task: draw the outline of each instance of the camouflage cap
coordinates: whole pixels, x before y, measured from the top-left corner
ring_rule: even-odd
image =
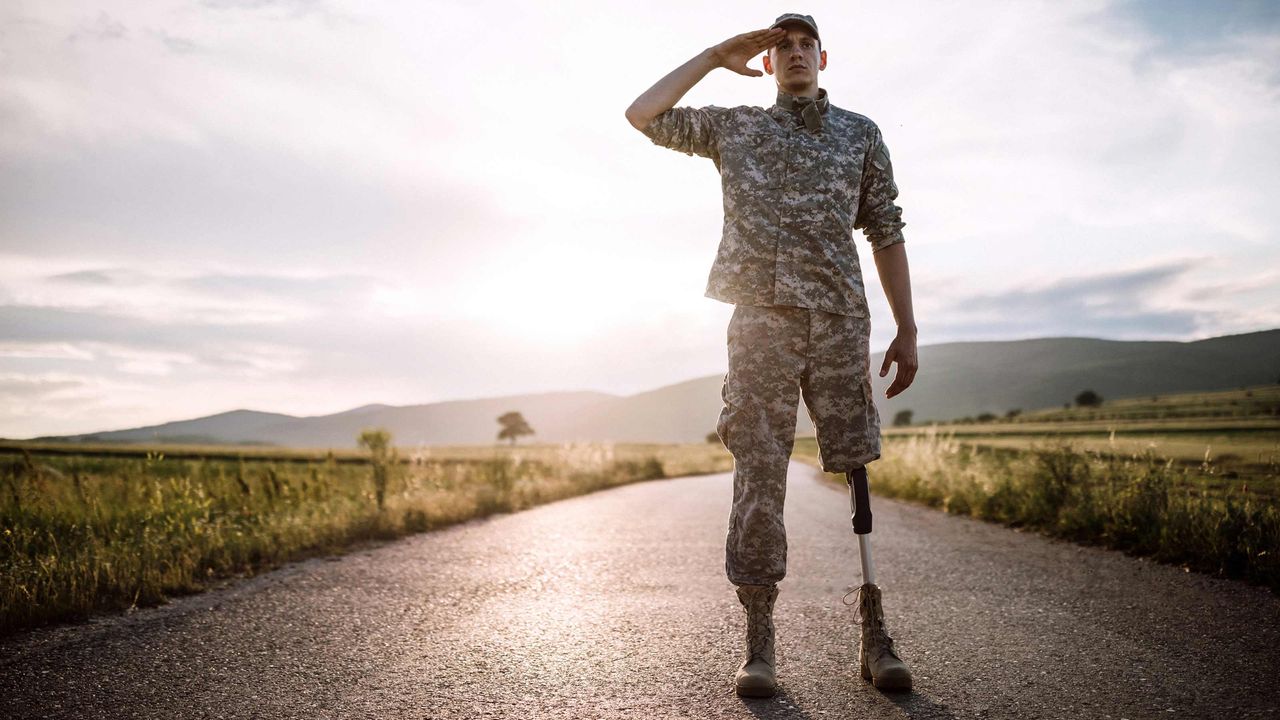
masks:
[[[770,29],[782,27],[787,24],[797,24],[801,25],[812,34],[814,38],[821,42],[816,23],[812,16],[795,13],[785,13],[777,18]]]

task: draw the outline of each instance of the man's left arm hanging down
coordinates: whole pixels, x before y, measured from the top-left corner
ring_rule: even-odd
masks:
[[[898,192],[889,153],[877,128],[874,134],[863,177],[862,202],[855,226],[864,230],[873,248],[873,255],[881,282],[897,325],[897,334],[887,350],[879,374],[884,378],[895,361],[899,367],[886,394],[890,399],[907,389],[913,381],[918,367],[917,332],[912,303],[909,269],[902,230],[901,210],[895,202]]]
[[[897,325],[897,334],[886,352],[880,371],[881,378],[888,373],[891,363],[895,362],[899,365],[894,379],[886,393],[886,398],[891,398],[908,388],[911,384],[918,368],[917,333],[912,303],[909,267],[904,243],[895,243],[875,252],[873,256],[880,279]]]

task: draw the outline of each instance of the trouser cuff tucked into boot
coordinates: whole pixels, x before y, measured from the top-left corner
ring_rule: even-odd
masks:
[[[864,680],[871,681],[877,689],[911,689],[912,677],[909,669],[899,656],[885,625],[880,589],[876,585],[867,583],[858,588],[858,620],[861,625],[861,639],[859,651],[860,672]]]
[[[775,665],[775,637],[772,613],[778,592],[777,585],[744,585],[737,588],[737,594],[747,618],[746,647],[744,659],[735,676],[735,688],[738,695],[749,697],[772,697],[776,692],[777,687]]]

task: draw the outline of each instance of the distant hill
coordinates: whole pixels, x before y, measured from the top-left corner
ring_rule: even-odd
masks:
[[[123,430],[44,439],[128,443],[168,442],[179,443],[261,443],[293,447],[354,447],[356,437],[362,429],[374,426],[388,428],[399,445],[483,443],[493,441],[497,431],[496,417],[509,410],[520,410],[539,432],[564,425],[579,413],[615,396],[594,392],[560,392],[542,394],[453,401],[411,406],[370,405],[329,415],[305,417],[241,410],[196,419]]]
[[[873,385],[885,425],[899,409],[913,409],[915,421],[946,420],[988,412],[1002,415],[1009,409],[1031,410],[1064,405],[1083,389],[1092,389],[1108,399],[1167,393],[1220,390],[1273,383],[1280,379],[1280,329],[1190,342],[1114,341],[1083,338],[1050,338],[1014,341],[950,343],[920,347],[921,371],[906,394],[887,401],[882,397],[892,378],[876,376],[883,354],[872,357]],[[595,392],[561,392],[402,406],[370,405],[331,415],[307,417],[243,410],[147,427],[49,439],[109,442],[185,442],[274,444],[295,447],[353,447],[360,429],[377,425],[389,429],[399,445],[493,443],[497,430],[496,417],[507,410],[520,410],[537,432],[535,441],[699,442],[714,428],[721,405],[722,376],[716,374],[625,397]],[[813,433],[802,406],[798,411],[798,434]]]
[[[901,397],[880,404],[881,414],[890,418],[899,409],[912,408],[916,420],[945,420],[987,412],[1002,415],[1011,408],[1029,410],[1059,406],[1071,401],[1080,390],[1091,389],[1108,399],[1155,394],[1228,389],[1274,383],[1280,378],[1280,329],[1187,342],[1145,341],[1116,341],[1080,338],[1051,338],[1016,341],[948,343],[920,348],[921,371],[911,389]],[[872,378],[880,398],[888,381]]]
[[[242,442],[263,443],[262,434],[273,425],[299,420],[291,415],[240,409],[190,420],[176,421],[158,425],[125,430],[64,437],[35,438],[39,440],[100,440],[106,442],[163,442],[197,444],[202,443],[237,443]]]

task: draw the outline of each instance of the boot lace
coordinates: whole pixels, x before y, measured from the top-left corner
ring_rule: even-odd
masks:
[[[763,659],[768,648],[769,641],[774,629],[770,611],[764,603],[753,603],[748,610],[748,649],[751,660]]]
[[[852,591],[854,602],[849,603],[846,596],[846,604],[856,605],[857,611],[857,620],[867,634],[874,652],[874,657],[878,659],[886,654],[896,659],[901,660],[894,646],[894,640],[889,634],[885,625],[882,602],[879,587],[865,584]]]
[[[768,662],[768,650],[774,631],[772,615],[774,595],[772,591],[765,591],[745,599],[744,606],[747,616],[747,638],[748,662],[760,660]]]

